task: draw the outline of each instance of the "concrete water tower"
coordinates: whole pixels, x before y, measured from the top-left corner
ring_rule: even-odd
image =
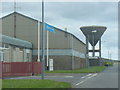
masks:
[[[99,56],[97,57],[101,58],[101,37],[107,28],[108,27],[102,26],[96,26],[92,25],[94,26],[84,26],[80,27],[81,31],[82,31],[86,38],[86,54],[89,55],[89,52],[92,52],[92,57],[95,57],[95,53],[98,52],[99,52]],[[95,49],[95,47],[98,42],[99,40],[99,49]],[[89,45],[88,47],[89,43],[91,44],[92,48],[93,49],[89,50]]]

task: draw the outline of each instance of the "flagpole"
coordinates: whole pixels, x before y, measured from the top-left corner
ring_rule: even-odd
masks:
[[[44,68],[45,70],[44,65],[44,0],[42,0],[42,68],[41,79],[44,79]]]
[[[40,22],[38,20],[38,57],[37,61],[40,62]]]
[[[48,50],[49,44],[49,38],[48,40],[49,35],[49,31],[47,31],[47,68],[49,71],[49,54]]]

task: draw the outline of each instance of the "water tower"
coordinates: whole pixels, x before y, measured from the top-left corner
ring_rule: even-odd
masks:
[[[108,27],[102,26],[96,26],[92,25],[94,26],[84,26],[80,27],[81,31],[82,31],[86,38],[86,54],[89,55],[89,52],[92,52],[92,57],[95,57],[95,53],[98,52],[99,52],[99,56],[97,57],[101,58],[101,37],[107,28]],[[95,49],[95,47],[98,42],[99,42],[99,48],[97,49]],[[89,50],[89,42],[91,44],[92,48],[93,49]]]

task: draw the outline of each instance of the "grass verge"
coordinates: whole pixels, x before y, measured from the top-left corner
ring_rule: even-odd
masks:
[[[3,88],[69,88],[72,86],[68,83],[55,81],[49,80],[45,80],[31,79],[10,79],[12,80],[8,79],[10,80],[3,80]]]
[[[103,71],[106,67],[104,66],[92,66],[94,67],[84,68],[76,70],[61,70],[49,71],[44,72],[46,73],[94,73]]]

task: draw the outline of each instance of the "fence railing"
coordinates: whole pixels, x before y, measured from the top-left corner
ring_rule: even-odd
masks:
[[[27,76],[31,75],[40,74],[41,72],[41,62],[0,62],[0,77],[3,76],[1,77],[12,76]]]

